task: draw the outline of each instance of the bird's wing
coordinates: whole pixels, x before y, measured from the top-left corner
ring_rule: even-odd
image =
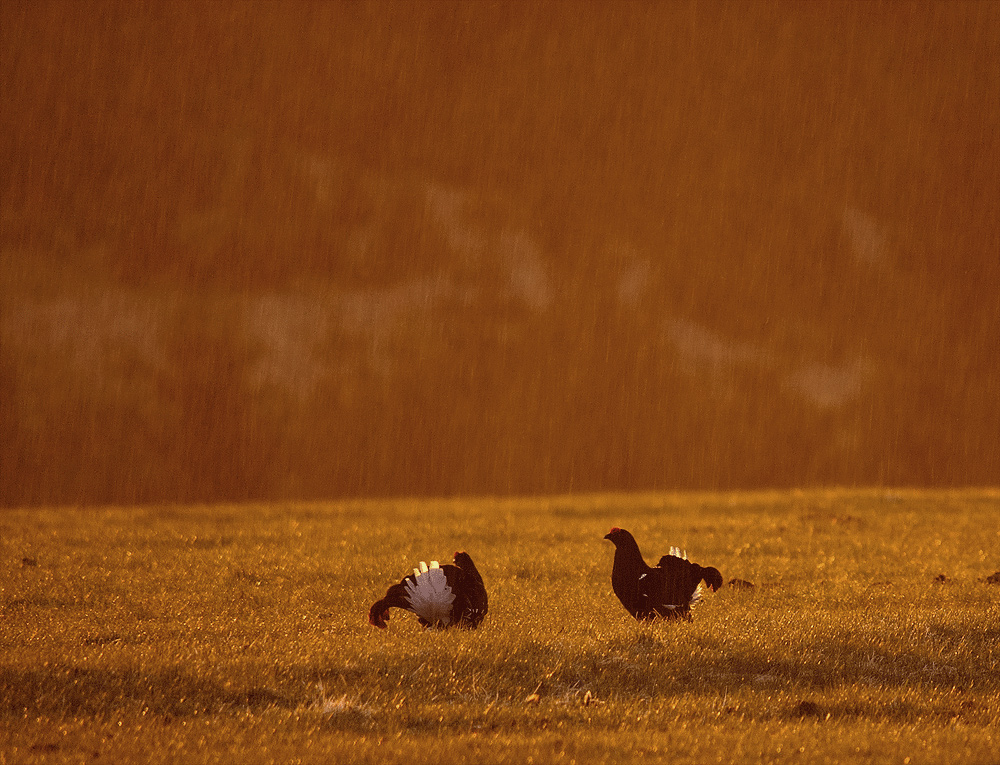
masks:
[[[656,569],[663,572],[663,585],[661,593],[661,605],[683,607],[691,605],[699,584],[700,578],[698,567],[679,555],[670,554],[662,557],[657,565]]]
[[[664,603],[663,594],[667,581],[666,572],[659,568],[647,568],[639,575],[636,610],[642,613],[654,611]]]
[[[464,552],[459,552],[454,556],[455,566],[446,566],[445,569],[451,569],[458,573],[455,588],[457,595],[455,603],[456,616],[466,627],[476,627],[486,615],[488,610],[488,596],[482,578],[470,556]]]

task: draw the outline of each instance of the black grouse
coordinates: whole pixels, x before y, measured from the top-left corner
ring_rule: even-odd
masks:
[[[453,626],[477,628],[486,615],[488,608],[488,597],[483,581],[470,556],[465,552],[455,552],[453,565],[440,566],[437,561],[432,561],[429,567],[424,561],[399,583],[390,587],[383,598],[372,605],[369,612],[369,621],[373,626],[385,629],[389,619],[388,608],[395,607],[410,611],[418,616],[419,623],[425,627],[441,628]]]
[[[612,575],[612,586],[616,595],[630,614],[638,620],[649,620],[658,618],[691,620],[691,607],[702,600],[700,582],[704,581],[713,592],[724,584],[720,573],[715,567],[703,567],[687,560],[686,554],[674,547],[669,554],[662,557],[656,567],[649,567],[645,562],[634,538],[628,531],[615,527],[604,538],[610,540],[616,546]]]

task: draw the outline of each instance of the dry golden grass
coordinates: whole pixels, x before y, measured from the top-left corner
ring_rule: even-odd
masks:
[[[1000,567],[999,490],[947,492],[817,491],[742,494],[618,495],[506,500],[399,501],[285,505],[16,510],[0,514],[0,762],[83,761],[148,762],[614,762],[991,762],[1000,748],[1000,588],[983,580]],[[696,611],[693,624],[636,624],[609,590],[612,546],[601,537],[613,523],[633,530],[648,561],[677,544],[694,560],[758,585],[751,592],[725,587]],[[418,560],[447,559],[459,547],[474,555],[491,593],[491,613],[478,632],[423,632],[411,615],[396,612],[386,632],[367,626],[366,608]]]

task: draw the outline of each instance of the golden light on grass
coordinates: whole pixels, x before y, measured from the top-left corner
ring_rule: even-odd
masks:
[[[643,758],[673,762],[895,761],[969,763],[988,761],[997,746],[995,721],[1000,713],[1000,590],[985,580],[998,569],[1000,491],[816,491],[730,494],[602,495],[511,500],[392,501],[315,504],[12,510],[0,516],[0,713],[0,752],[17,762],[96,756],[121,762],[216,761],[415,762],[432,746],[447,762],[612,761]],[[639,624],[627,615],[609,588],[613,547],[601,538],[611,525],[628,526],[659,550],[677,544],[731,577],[754,582],[754,589],[723,588],[695,610],[693,623]],[[383,631],[367,625],[367,608],[383,594],[385,583],[420,559],[461,548],[474,554],[490,594],[490,613],[479,630],[423,631],[410,614],[398,614]]]

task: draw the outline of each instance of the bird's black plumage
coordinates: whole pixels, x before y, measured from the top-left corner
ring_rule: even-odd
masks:
[[[641,621],[658,618],[691,620],[691,606],[700,601],[699,584],[703,580],[713,592],[722,586],[722,576],[715,567],[703,567],[688,560],[676,551],[662,557],[655,568],[646,564],[634,538],[628,531],[615,527],[604,538],[611,541],[616,547],[612,575],[612,586],[616,595],[630,614]]]
[[[423,627],[442,627],[459,626],[467,628],[477,628],[488,612],[488,596],[481,576],[468,553],[461,551],[454,554],[453,565],[438,566],[434,561],[430,569],[422,564],[423,571],[415,570],[398,584],[391,586],[384,597],[372,605],[369,612],[369,623],[376,627],[386,628],[389,608],[395,607],[414,612]],[[434,587],[427,583],[435,578]]]

